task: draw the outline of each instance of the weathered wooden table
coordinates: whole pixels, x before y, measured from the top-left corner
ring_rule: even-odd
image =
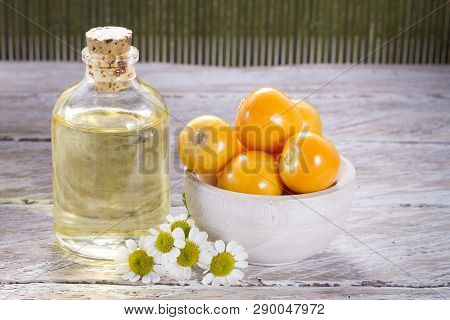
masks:
[[[112,265],[72,258],[55,243],[52,226],[50,121],[52,108],[58,94],[68,85],[82,77],[84,67],[79,63],[0,63],[0,298],[96,298],[171,298],[176,299],[303,298],[450,298],[450,66],[357,66],[319,90],[310,99],[323,117],[325,133],[354,164],[357,170],[358,186],[353,208],[346,229],[348,233],[339,237],[324,251],[298,264],[282,267],[250,267],[242,286],[230,288],[203,287],[194,281],[182,285],[164,278],[160,285],[148,286],[123,282],[114,274]],[[294,97],[302,98],[345,70],[347,66],[332,65],[241,69],[164,65],[139,65],[139,74],[162,92],[174,116],[182,122],[172,119],[172,211],[181,211],[182,176],[175,151],[175,134],[190,118],[206,113],[216,114],[232,122],[238,102],[253,88],[266,85],[276,86]]]

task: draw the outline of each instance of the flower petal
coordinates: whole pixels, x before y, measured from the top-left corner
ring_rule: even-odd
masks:
[[[170,252],[166,253],[161,255],[161,264],[165,266],[172,264],[173,264],[176,262],[177,258],[180,254],[181,253],[179,249],[174,247]]]
[[[184,240],[179,239],[175,239],[174,244],[175,247],[180,248],[184,248],[186,243],[185,242]]]
[[[247,268],[248,266],[248,262],[246,261],[239,261],[235,262],[235,267],[238,268]]]
[[[226,276],[227,278],[228,283],[231,285],[233,285],[237,283],[237,279],[232,275],[234,274],[230,274]]]
[[[199,256],[199,262],[206,265],[210,265],[213,257],[213,255],[207,251],[202,251]]]
[[[234,258],[236,261],[240,261],[245,260],[248,258],[248,254],[246,252],[242,252],[234,256]]]
[[[128,249],[125,247],[119,247],[121,248],[117,249],[115,260],[117,262],[128,262],[129,257],[130,253]]]
[[[189,240],[194,241],[195,238],[199,232],[199,229],[195,227],[192,227],[189,233],[188,238]]]
[[[161,255],[157,253],[157,255],[156,253],[153,257],[155,265],[156,264],[161,265]]]
[[[233,249],[237,246],[238,246],[238,243],[235,241],[231,241],[227,244],[226,251],[228,252],[232,252]]]
[[[209,250],[208,251],[212,248],[212,243],[207,241],[205,241],[205,242],[200,245],[199,244],[199,249],[203,251]]]
[[[158,253],[157,249],[153,246],[149,247],[147,250],[147,254],[150,256],[154,256]]]
[[[160,277],[157,273],[153,272],[149,274],[151,278],[151,282],[156,283],[160,281]]]
[[[199,232],[196,237],[194,241],[196,243],[199,245],[203,243],[207,240],[208,236],[209,235],[205,232]]]
[[[223,277],[215,277],[212,282],[212,286],[220,286],[221,282],[221,278]]]
[[[180,214],[175,217],[176,221],[186,221],[188,216],[187,214],[183,213],[184,214]]]
[[[122,275],[121,278],[124,280],[128,280],[134,277],[135,275],[135,273],[131,271],[127,273]]]
[[[209,274],[206,274],[204,278],[202,280],[202,284],[204,285],[208,285],[213,281],[214,277],[215,276],[211,273],[207,273]]]
[[[154,245],[155,241],[157,237],[158,236],[150,235],[146,237],[146,242],[150,245]]]
[[[205,264],[198,262],[197,265],[198,266],[202,269],[209,269],[209,266]]]
[[[150,244],[151,244],[149,240],[148,241],[147,237],[141,236],[139,239],[139,248],[145,251],[146,251]]]
[[[159,226],[159,229],[162,231],[167,232],[171,232],[171,228],[169,224],[163,224]]]
[[[163,265],[167,265],[171,263],[174,263],[170,261],[172,260],[171,258],[171,254],[169,253],[165,253],[161,255],[161,264]]]
[[[133,239],[129,239],[125,241],[125,244],[128,249],[132,252],[136,250],[137,249],[137,245],[135,241]]]
[[[180,254],[181,253],[180,249],[176,248],[178,247],[173,247],[175,248],[172,248],[171,252],[170,252],[172,256],[176,259]]]
[[[191,226],[191,228],[195,226],[194,220],[190,218],[185,221]]]
[[[191,278],[192,272],[191,268],[189,267],[184,267],[183,270],[183,278],[186,280]]]
[[[136,274],[135,276],[134,276],[130,279],[128,280],[131,282],[137,282],[139,280],[141,276]]]
[[[225,276],[221,277],[220,278],[222,287],[223,286],[229,286],[229,284],[227,280],[227,277]]]
[[[120,274],[124,274],[129,272],[131,271],[129,267],[128,263],[123,263],[125,264],[121,264],[116,267],[116,273]]]
[[[174,222],[175,220],[173,216],[169,214],[169,215],[166,216],[166,219],[170,224]]]
[[[243,246],[242,245],[238,245],[230,251],[234,256],[238,255],[240,253],[245,251]]]
[[[155,272],[160,275],[164,275],[166,272],[166,268],[163,268],[165,267],[161,265],[155,264],[153,268],[154,272]]]
[[[142,282],[146,284],[150,283],[151,279],[151,272],[150,274],[144,275],[142,278]]]
[[[160,232],[158,230],[154,228],[151,228],[150,227],[149,232],[151,235],[158,236]]]
[[[141,241],[139,244],[139,248],[145,251],[146,251],[151,247],[154,242],[152,243],[149,239],[150,236],[147,236],[143,237],[142,243]]]
[[[241,270],[237,269],[234,269],[231,274],[238,280],[242,280],[244,276],[244,274]]]
[[[172,235],[174,238],[175,239],[180,239],[184,240],[185,238],[185,234],[183,230],[179,227],[176,228],[176,229],[172,231]]]
[[[215,249],[216,249],[218,253],[224,252],[225,248],[225,244],[223,240],[217,240],[215,243]]]

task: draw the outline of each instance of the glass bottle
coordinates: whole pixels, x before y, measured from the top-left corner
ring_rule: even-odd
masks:
[[[138,60],[138,50],[131,46],[132,32],[124,28],[106,27],[92,29],[86,33],[87,46],[82,52],[82,58],[86,66],[85,77],[62,93],[53,109],[52,130],[54,224],[57,241],[64,247],[82,256],[100,259],[113,259],[114,250],[128,238],[137,238],[146,233],[149,228],[160,224],[169,210],[169,150],[168,129],[169,121],[167,106],[158,91],[136,77],[135,64]]]

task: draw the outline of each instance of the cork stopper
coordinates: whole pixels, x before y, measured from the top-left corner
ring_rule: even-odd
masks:
[[[132,31],[125,28],[119,27],[108,26],[94,28],[86,32],[86,40],[87,46],[83,51],[83,60],[87,65],[87,72],[94,80],[94,84],[97,91],[119,91],[128,88],[130,80],[135,78],[134,64],[138,58],[138,53],[137,49],[131,46],[132,36]]]
[[[92,53],[106,55],[114,55],[114,56],[123,54],[129,51],[131,47],[132,35],[132,31],[128,29],[121,27],[108,26],[106,27],[99,27],[90,29],[86,34],[86,40],[87,46]]]

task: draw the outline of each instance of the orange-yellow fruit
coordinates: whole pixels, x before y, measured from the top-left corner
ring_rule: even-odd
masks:
[[[296,107],[300,113],[303,121],[303,125],[302,132],[309,132],[317,134],[322,136],[322,123],[319,114],[312,105],[305,101],[292,100],[296,105]]]
[[[186,167],[190,170],[197,173],[217,173],[224,167],[231,158],[239,152],[239,146],[236,133],[230,125],[224,120],[218,117],[210,115],[204,115],[193,119],[187,125],[180,134],[178,142],[178,152],[181,160]]]
[[[300,132],[293,136],[287,141],[282,153],[279,164],[280,176],[285,185],[290,189],[299,193],[307,193],[319,191],[327,188],[334,184],[337,178],[340,164],[340,156],[337,150],[332,143],[323,137],[313,133],[304,133]]]
[[[239,138],[238,140],[238,152],[236,153],[241,153],[245,151],[246,151],[246,149],[244,145],[239,141]]]
[[[283,190],[283,185],[278,173],[276,162],[273,155],[260,151],[246,151],[234,157],[226,166],[220,174],[218,178],[218,187],[224,189],[242,193],[264,195],[281,195]]]
[[[254,91],[243,100],[239,108],[235,123],[236,128],[240,142],[249,150],[258,150],[270,153],[278,153],[282,151],[284,144],[289,137],[302,129],[302,119],[299,110],[293,106],[293,102],[283,93],[277,89],[266,87]]]

